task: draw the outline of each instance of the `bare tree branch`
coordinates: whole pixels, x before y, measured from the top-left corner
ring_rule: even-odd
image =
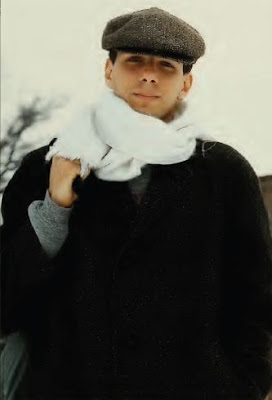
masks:
[[[17,151],[22,149],[29,150],[28,146],[24,145],[20,145],[20,140],[24,131],[30,127],[42,121],[46,120],[50,117],[52,110],[63,106],[64,104],[63,99],[58,101],[52,100],[44,100],[37,95],[28,105],[20,105],[17,116],[7,129],[7,133],[4,139],[1,143],[0,148],[1,152],[6,152],[5,156],[1,158],[0,184],[1,183],[0,193],[3,193],[7,174],[16,169],[20,164],[22,156],[16,156]]]

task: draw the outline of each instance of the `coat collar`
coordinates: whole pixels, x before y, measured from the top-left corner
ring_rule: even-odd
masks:
[[[140,204],[137,205],[133,199],[128,181],[120,182],[113,182],[101,180],[91,173],[82,184],[78,192],[80,200],[75,208],[83,208],[82,219],[83,223],[87,223],[86,219],[98,218],[98,221],[103,220],[110,226],[112,221],[122,224],[122,221],[129,221],[129,229],[126,235],[127,243],[131,243],[146,232],[172,207],[177,198],[182,200],[183,194],[193,174],[193,170],[192,166],[200,152],[201,140],[197,140],[196,150],[191,158],[183,162],[168,165],[150,164],[151,170],[151,176]],[[85,211],[91,207],[92,214],[88,217],[88,212]]]

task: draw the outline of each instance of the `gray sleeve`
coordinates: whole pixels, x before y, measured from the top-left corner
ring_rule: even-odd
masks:
[[[28,215],[32,226],[35,231],[42,246],[50,257],[54,257],[62,246],[68,234],[68,222],[73,206],[66,208],[60,206],[52,200],[48,189],[47,189],[44,200],[35,200],[28,206]]]

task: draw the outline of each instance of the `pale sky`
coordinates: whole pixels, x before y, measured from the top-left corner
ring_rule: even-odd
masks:
[[[258,175],[272,174],[272,142],[271,127],[272,59],[270,39],[272,35],[271,15],[272,7],[271,0],[204,0],[175,0],[159,1],[124,0],[117,2],[110,0],[2,0],[2,87],[1,91],[2,123],[3,130],[16,112],[18,105],[36,94],[49,98],[66,97],[69,101],[63,109],[53,114],[51,119],[38,125],[24,136],[36,147],[47,144],[56,131],[64,126],[71,117],[74,109],[84,102],[93,102],[104,85],[104,64],[108,53],[101,48],[101,38],[103,30],[108,20],[121,14],[155,6],[162,8],[183,19],[197,29],[203,35],[207,48],[206,53],[193,68],[194,83],[187,101],[198,123],[202,124],[216,140],[230,144],[243,154],[254,168]]]

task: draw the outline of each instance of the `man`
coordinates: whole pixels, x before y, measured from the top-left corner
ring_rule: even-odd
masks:
[[[99,179],[92,168],[78,183],[81,161],[54,155],[49,166],[44,159],[50,147],[45,146],[28,154],[6,188],[2,205],[4,223],[2,229],[2,331],[4,335],[20,331],[25,341],[29,357],[27,368],[15,395],[15,399],[89,399],[148,400],[155,399],[262,400],[268,392],[271,382],[272,248],[267,216],[256,174],[245,158],[230,146],[222,143],[197,140],[197,145],[184,162],[146,163],[140,176],[132,163],[126,163],[124,168],[116,167],[122,177],[129,171],[134,179],[117,180],[113,170],[106,170],[111,179]],[[181,102],[188,93],[192,84],[191,67],[204,52],[205,46],[199,33],[183,21],[165,11],[154,7],[115,18],[108,23],[103,34],[102,47],[111,52],[104,69],[106,83],[120,100],[129,105],[127,118],[147,116],[150,129],[160,120],[165,130],[175,119]],[[164,151],[154,140],[154,155]],[[131,125],[123,138],[131,137],[134,129]],[[158,123],[158,140],[164,136]],[[142,155],[149,143],[142,142]],[[113,148],[100,161],[107,158]]]

